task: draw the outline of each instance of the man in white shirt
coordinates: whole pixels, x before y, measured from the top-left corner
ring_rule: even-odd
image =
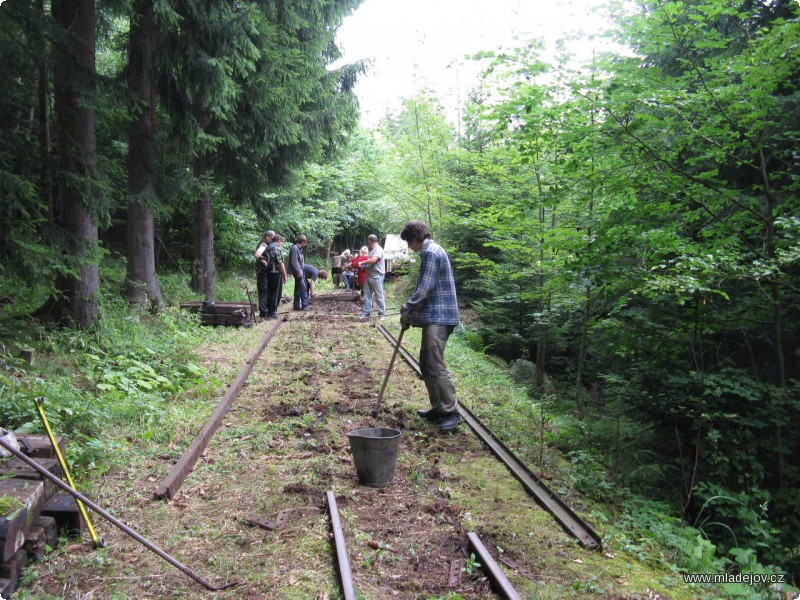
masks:
[[[374,234],[370,234],[367,241],[369,249],[368,258],[360,264],[366,271],[366,279],[364,287],[364,303],[361,317],[363,321],[368,318],[371,312],[373,295],[374,295],[380,320],[384,320],[386,315],[384,293],[383,285],[385,273],[384,251],[378,242],[378,237]]]

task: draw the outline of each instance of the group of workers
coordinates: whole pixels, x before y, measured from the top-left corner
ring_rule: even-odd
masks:
[[[327,272],[305,262],[305,248],[307,244],[307,236],[301,234],[289,250],[288,257],[284,257],[282,245],[283,237],[271,230],[267,230],[256,248],[254,255],[256,262],[257,286],[259,302],[259,317],[270,319],[278,319],[278,308],[282,294],[283,284],[288,281],[288,276],[293,276],[295,283],[293,305],[294,310],[308,311],[309,297],[314,296],[314,287],[317,279],[327,279]]]
[[[340,255],[334,256],[332,271],[333,284],[337,289],[340,283],[346,289],[355,290],[358,286],[364,299],[364,305],[362,311],[362,319],[369,318],[374,298],[380,320],[385,320],[385,300],[383,288],[383,284],[385,277],[385,263],[383,250],[376,235],[372,234],[368,236],[367,245],[360,249],[358,256],[353,257],[349,249],[344,250]]]
[[[420,327],[422,332],[419,362],[423,380],[429,395],[430,409],[416,411],[420,417],[438,426],[441,431],[452,431],[464,420],[457,409],[457,400],[453,383],[444,360],[446,343],[459,321],[459,316],[453,271],[446,251],[432,240],[430,229],[423,221],[413,220],[406,224],[400,235],[410,249],[420,256],[419,274],[415,291],[400,309],[401,328]],[[294,279],[293,310],[308,311],[309,295],[313,293],[313,280],[327,278],[327,273],[305,264],[306,235],[300,235],[290,249],[288,257],[284,258],[281,236],[268,229],[254,252],[256,261],[260,317],[276,320],[283,285],[291,274]],[[352,258],[348,249],[334,258],[332,276],[335,287],[341,282],[351,290],[356,282],[360,285],[364,299],[360,319],[365,322],[370,316],[374,300],[379,320],[385,320],[386,312],[383,285],[385,274],[384,254],[376,234],[370,234],[358,257]]]
[[[367,277],[367,269],[361,264],[368,259],[371,249],[367,246],[362,246],[355,257],[348,248],[340,254],[333,257],[332,278],[334,287],[338,290],[340,283],[345,290],[360,290],[363,296]]]

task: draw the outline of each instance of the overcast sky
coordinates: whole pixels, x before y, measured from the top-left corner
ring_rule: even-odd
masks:
[[[554,2],[550,0],[406,0],[399,2],[388,0],[365,0],[355,13],[344,21],[337,38],[344,53],[344,63],[367,58],[373,62],[370,71],[359,83],[357,88],[365,125],[375,124],[388,110],[397,111],[400,98],[412,96],[421,87],[433,88],[447,104],[455,105],[460,97],[462,103],[475,78],[474,66],[468,65],[455,66],[465,54],[517,45],[515,38],[524,42],[534,38],[543,38],[551,51],[556,39],[568,32],[580,30],[587,33],[596,33],[603,28],[603,19],[592,13],[592,7],[601,4],[602,0],[576,0],[570,3]],[[588,42],[584,42],[579,52],[590,53]]]

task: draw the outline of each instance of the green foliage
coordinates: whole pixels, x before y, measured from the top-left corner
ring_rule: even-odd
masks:
[[[82,331],[55,328],[32,323],[28,324],[30,340],[36,339],[37,363],[32,367],[5,354],[0,362],[0,410],[6,426],[19,431],[38,432],[43,430],[32,400],[43,396],[46,415],[55,433],[69,435],[68,457],[78,470],[90,469],[101,473],[107,466],[104,456],[114,448],[114,441],[103,434],[108,428],[120,423],[137,424],[144,432],[163,418],[166,404],[182,397],[189,389],[198,393],[207,387],[207,374],[194,363],[194,349],[207,333],[197,327],[197,318],[169,305],[155,316],[132,307],[107,289],[101,317],[93,327]],[[108,262],[103,270],[106,278],[118,286],[125,272]],[[177,285],[174,277],[165,277],[165,290],[185,289],[185,283]]]
[[[471,576],[475,570],[481,568],[482,566],[480,562],[478,562],[474,553],[470,553],[470,555],[461,571]]]
[[[800,70],[797,6],[781,2],[773,10],[706,0],[693,3],[644,2],[618,23],[618,38],[636,51],[630,55],[601,57],[581,74],[542,64],[535,44],[490,59],[485,84],[491,93],[475,92],[457,166],[449,165],[458,191],[448,195],[450,221],[444,241],[454,257],[461,299],[482,319],[466,336],[473,348],[534,361],[559,392],[560,426],[551,439],[570,453],[579,475],[579,489],[596,498],[615,499],[621,485],[669,500],[679,513],[690,503],[721,495],[740,500],[739,509],[714,504],[706,509],[708,542],[723,552],[736,547],[753,548],[760,559],[796,571],[792,537],[798,469],[795,434],[787,431],[798,416],[798,370],[788,357],[798,354],[796,241],[797,185],[797,74]],[[698,561],[708,554],[697,542]]]
[[[720,548],[711,542],[703,529],[691,527],[670,515],[669,507],[652,501],[630,498],[624,502],[624,507],[619,519],[621,528],[617,530],[615,542],[620,544],[624,551],[644,562],[675,565],[676,573],[730,573],[734,575],[738,573],[779,574],[779,570],[758,563],[756,549],[735,547],[727,553],[720,552]],[[772,598],[773,592],[767,584],[748,585],[744,583],[733,583],[723,584],[716,588],[708,584],[691,583],[694,588],[708,592],[721,588],[727,597],[746,598],[756,600]],[[783,589],[789,590],[791,586],[784,585]],[[677,580],[685,585],[682,577]]]
[[[17,509],[24,506],[22,502],[17,498],[10,496],[0,496],[0,515],[4,516],[4,517],[9,515]]]

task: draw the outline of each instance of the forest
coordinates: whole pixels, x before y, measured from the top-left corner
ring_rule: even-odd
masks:
[[[800,577],[800,189],[800,8],[795,0],[640,0],[608,6],[614,25],[607,35],[618,47],[579,65],[568,54],[545,60],[541,42],[534,39],[510,51],[489,50],[464,59],[479,62],[483,74],[453,121],[441,98],[424,89],[403,99],[403,108],[369,129],[360,125],[356,85],[369,63],[331,67],[340,56],[335,31],[361,0],[93,2],[89,0],[4,0],[0,8],[0,287],[0,322],[0,425],[13,429],[26,425],[33,413],[19,404],[48,387],[41,377],[18,377],[14,355],[23,346],[51,344],[84,366],[103,355],[69,343],[123,313],[157,314],[185,299],[172,295],[176,275],[198,299],[223,299],[218,280],[231,273],[252,276],[252,252],[267,226],[290,239],[307,234],[310,261],[323,266],[334,251],[357,247],[373,231],[382,239],[412,218],[425,220],[453,261],[464,322],[458,333],[474,349],[519,372],[549,443],[587,474],[585,494],[612,503],[635,497],[664,506],[664,512],[702,532],[686,553],[715,554],[740,572],[768,569]],[[97,435],[64,401],[62,420]],[[21,334],[22,321],[37,332]]]

